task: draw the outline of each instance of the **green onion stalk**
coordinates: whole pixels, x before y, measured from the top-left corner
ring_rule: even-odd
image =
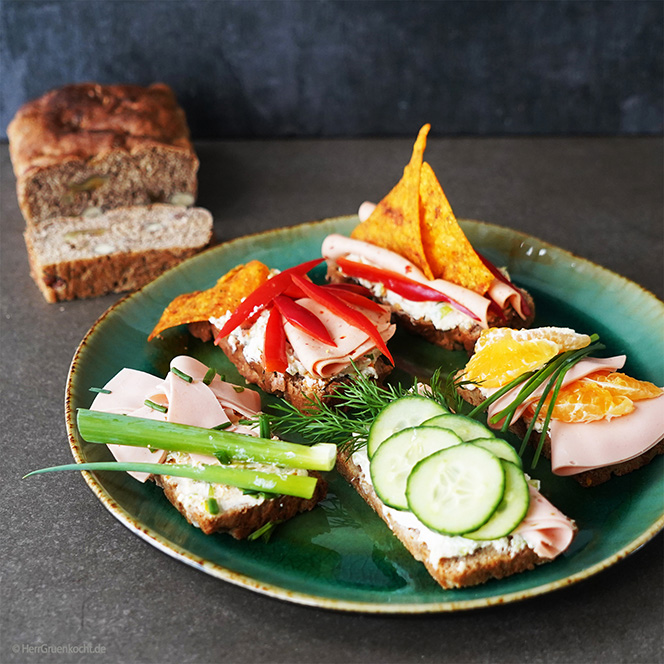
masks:
[[[72,470],[81,471],[110,471],[141,472],[158,475],[181,477],[212,483],[223,484],[256,491],[287,495],[308,499],[313,496],[317,481],[316,477],[283,473],[267,473],[246,468],[212,465],[197,466],[178,464],[165,464],[130,462],[93,462],[78,464],[69,464],[41,469],[28,473],[25,477],[51,472]]]
[[[279,465],[294,468],[327,471],[334,467],[336,456],[336,446],[330,443],[320,443],[310,446],[256,437],[238,433],[108,413],[83,409],[77,411],[77,424],[81,436],[86,442],[104,444],[115,444],[166,450],[170,452],[193,453],[213,456],[217,455],[237,461]]]

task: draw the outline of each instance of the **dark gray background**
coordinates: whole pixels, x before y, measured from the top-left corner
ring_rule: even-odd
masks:
[[[597,134],[657,134],[663,129],[663,55],[662,34],[664,2],[656,1],[366,1],[315,0],[37,1],[4,0],[1,5],[2,51],[0,113],[1,137],[18,106],[54,87],[76,81],[149,83],[160,79],[172,85],[186,111],[194,138],[313,136],[412,136],[425,121],[433,123],[432,135]]]

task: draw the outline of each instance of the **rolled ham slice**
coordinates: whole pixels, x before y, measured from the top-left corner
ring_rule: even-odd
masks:
[[[611,420],[601,420],[585,423],[569,423],[554,421],[550,423],[549,429],[552,442],[551,455],[552,471],[558,475],[567,476],[623,462],[638,457],[658,443],[664,436],[664,395],[656,398],[634,402],[635,410],[628,414]]]
[[[288,322],[284,320],[284,327],[287,338],[293,349],[293,353],[311,375],[317,378],[327,379],[338,374],[347,369],[351,361],[356,361],[375,349],[375,344],[365,332],[352,326],[320,304],[309,298],[300,298],[297,303],[312,312],[324,324],[336,346],[322,343]],[[386,307],[382,313],[360,307],[354,307],[374,324],[382,338],[386,341],[394,334],[395,326],[390,323],[390,313]]]
[[[412,280],[427,286],[449,297],[465,307],[478,317],[483,327],[488,327],[487,320],[487,314],[490,301],[478,293],[441,279],[430,280],[412,263],[395,252],[361,241],[335,234],[326,237],[323,243],[321,251],[324,258],[331,261],[351,255],[358,256],[371,265],[403,275]]]
[[[567,549],[574,537],[576,529],[573,522],[555,507],[534,488],[529,485],[530,499],[530,505],[526,516],[512,534],[517,534],[522,536],[530,547],[542,558],[552,559]]]
[[[210,428],[226,422],[238,420],[234,412],[239,412],[245,417],[255,416],[260,410],[260,396],[252,390],[244,389],[236,392],[233,385],[220,380],[217,374],[209,386],[202,382],[208,368],[196,359],[188,356],[179,356],[173,359],[170,366],[192,377],[193,381],[190,383],[171,372],[163,380],[145,372],[124,368],[104,386],[110,394],[98,393],[91,406],[91,410]],[[162,463],[168,455],[166,451],[137,447],[109,444],[109,449],[117,461]],[[216,458],[191,453],[191,462],[217,463]],[[228,430],[258,436],[255,430],[233,423]],[[166,413],[145,406],[146,399],[167,407]],[[144,483],[149,477],[148,473],[129,472],[131,476]]]
[[[664,395],[656,398],[634,402],[635,410],[628,414],[615,418],[583,423],[567,423],[552,419],[549,423],[548,433],[551,440],[551,463],[554,474],[567,476],[628,461],[641,455],[658,443],[664,436]],[[625,354],[608,358],[585,358],[578,363],[565,375],[563,387],[599,370],[614,371],[623,368],[626,358]],[[489,406],[487,413],[489,419],[511,403],[522,386],[518,386]],[[538,401],[543,391],[541,386],[516,410],[511,423],[516,422],[529,405]]]
[[[590,374],[600,370],[615,371],[623,367],[626,360],[625,354],[608,358],[585,358],[573,366],[566,374],[563,380],[563,387],[581,379]],[[518,394],[523,384],[515,387],[491,404],[487,410],[487,414],[489,419],[511,404]],[[530,405],[540,400],[547,383],[546,381],[533,392],[516,410],[510,423],[515,423]],[[491,388],[487,395],[495,393],[499,388]],[[499,428],[499,423],[494,427]]]
[[[523,299],[521,294],[513,287],[498,279],[494,279],[486,294],[500,307],[503,311],[509,303],[521,318],[525,320],[527,316],[524,312],[522,306]]]

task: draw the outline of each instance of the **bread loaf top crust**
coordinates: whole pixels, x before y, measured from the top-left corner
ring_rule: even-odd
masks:
[[[51,91],[21,107],[7,129],[10,145],[10,153],[16,178],[32,169],[60,163],[67,159],[85,160],[113,150],[133,151],[137,148],[158,145],[193,153],[189,132],[184,112],[179,105],[171,88],[162,82],[145,87],[134,85],[101,85],[93,83],[70,84]]]

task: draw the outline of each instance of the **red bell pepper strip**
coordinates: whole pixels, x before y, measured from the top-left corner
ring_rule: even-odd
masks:
[[[327,329],[320,319],[315,316],[312,312],[284,295],[280,295],[274,298],[274,304],[284,318],[293,325],[314,338],[325,344],[337,347],[337,345],[331,337]]]
[[[364,296],[369,298],[373,296],[372,292],[367,288],[361,284],[353,283],[343,282],[341,283],[332,283],[326,284],[326,288],[338,289],[356,293]]]
[[[362,330],[373,341],[376,346],[390,361],[394,366],[394,361],[387,347],[378,330],[368,318],[359,311],[349,306],[333,293],[326,289],[313,283],[302,276],[295,274],[292,281],[303,290],[307,295],[352,326]]]
[[[527,302],[520,289],[513,284],[495,265],[480,253],[476,252],[478,256],[484,265],[492,274],[495,278],[513,288],[519,295],[521,302],[521,307],[523,312],[526,317],[530,316],[532,312]]]
[[[227,335],[251,316],[265,308],[276,296],[281,294],[291,285],[293,275],[305,274],[323,261],[322,258],[300,264],[283,271],[267,280],[247,297],[235,310],[219,332],[215,340],[215,344]]]
[[[288,366],[288,362],[286,352],[286,337],[283,325],[282,316],[276,307],[272,307],[270,311],[265,331],[264,354],[265,367],[268,372],[285,372]]]
[[[328,285],[323,287],[333,292],[337,296],[349,304],[358,307],[363,307],[378,313],[381,313],[385,310],[383,306],[365,296],[353,291],[338,287],[337,285]],[[364,289],[369,293],[368,289]]]
[[[460,303],[439,291],[419,282],[410,279],[398,273],[380,268],[339,257],[336,262],[345,274],[351,277],[363,278],[373,282],[382,283],[386,288],[407,299],[418,302],[425,301],[438,301],[448,303],[454,308],[477,321],[481,320],[477,315]]]

